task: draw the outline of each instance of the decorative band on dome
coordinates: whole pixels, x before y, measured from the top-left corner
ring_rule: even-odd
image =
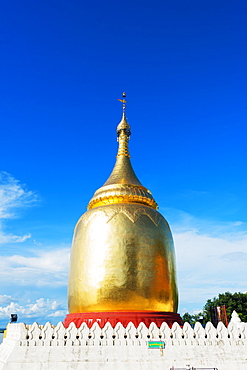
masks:
[[[88,205],[88,210],[96,207],[105,205],[123,203],[139,203],[150,207],[156,209],[158,208],[158,204],[155,201],[150,191],[143,187],[125,184],[121,185],[117,185],[107,186],[101,188],[97,190]]]

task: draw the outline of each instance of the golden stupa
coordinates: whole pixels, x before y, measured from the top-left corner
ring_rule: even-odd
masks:
[[[116,162],[112,172],[105,184],[97,190],[88,205],[88,211],[81,216],[75,228],[71,256],[68,292],[68,305],[70,314],[109,312],[160,312],[177,313],[178,300],[173,239],[168,223],[157,210],[158,206],[149,190],[143,186],[136,176],[131,164],[128,143],[131,134],[125,111],[126,101],[124,92],[123,97],[123,116],[117,127],[117,139],[119,144]]]

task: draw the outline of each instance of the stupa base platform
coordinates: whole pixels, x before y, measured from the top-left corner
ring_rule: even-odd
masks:
[[[84,321],[90,329],[96,321],[102,329],[108,321],[114,328],[117,324],[119,322],[126,328],[129,323],[132,322],[136,328],[137,328],[140,323],[144,323],[148,328],[152,322],[156,324],[159,328],[163,322],[167,323],[169,327],[172,327],[173,323],[177,322],[181,326],[184,324],[179,314],[171,312],[165,312],[143,311],[132,311],[128,312],[124,311],[116,311],[112,312],[96,312],[76,313],[72,313],[67,315],[64,321],[64,326],[67,328],[73,321],[78,329]]]
[[[0,370],[112,370],[151,370],[194,369],[247,370],[247,323],[231,324],[226,328],[220,321],[216,329],[209,321],[204,329],[200,323],[196,323],[194,329],[186,322],[182,328],[176,322],[170,329],[166,323],[159,328],[153,323],[148,327],[140,325],[136,329],[132,322],[125,328],[119,323],[114,329],[108,322],[102,330],[96,322],[90,329],[85,323],[78,329],[72,322],[67,330],[61,322],[55,327],[49,323],[40,326],[36,323],[29,325],[14,323],[8,324],[6,336],[0,346]],[[164,344],[153,347],[149,345],[155,342]]]

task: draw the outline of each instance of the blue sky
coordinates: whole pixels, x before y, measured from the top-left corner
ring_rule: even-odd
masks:
[[[247,234],[246,165],[246,88],[247,36],[246,19],[247,1],[192,0],[168,1],[101,1],[57,0],[40,2],[11,0],[1,5],[0,40],[1,53],[0,118],[1,129],[0,162],[0,280],[0,325],[6,324],[10,313],[17,312],[21,321],[43,323],[48,320],[55,323],[63,319],[67,311],[67,276],[70,246],[74,227],[96,189],[102,185],[109,175],[114,164],[117,147],[115,129],[121,117],[121,105],[117,100],[123,91],[127,91],[127,116],[132,129],[130,145],[133,166],[142,183],[152,191],[162,213],[171,225],[175,241],[181,314],[200,310],[208,299],[224,291],[246,291]]]

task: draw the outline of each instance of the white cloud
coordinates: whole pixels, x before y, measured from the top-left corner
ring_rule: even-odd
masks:
[[[234,222],[215,222],[211,220],[204,220],[196,218],[183,212],[176,211],[177,217],[173,217],[173,222],[171,226],[175,243],[179,289],[181,306],[181,311],[186,307],[191,309],[202,309],[207,300],[227,291],[233,292],[237,291],[246,292],[246,284],[247,236],[247,226],[243,223],[238,221]],[[166,214],[169,214],[169,210],[166,210]]]
[[[10,317],[10,314],[15,313],[22,318],[32,318],[47,317],[45,316],[52,317],[60,317],[64,318],[67,312],[67,310],[63,308],[61,304],[59,304],[55,301],[52,301],[48,299],[40,298],[33,303],[29,303],[25,305],[20,304],[15,301],[10,302],[7,306],[0,307],[0,319],[6,319]],[[56,310],[59,306],[60,310]]]
[[[9,234],[4,233],[0,228],[0,244],[15,243],[21,243],[31,238],[31,234],[27,234],[22,236],[20,236]]]
[[[5,256],[1,256],[0,261],[0,280],[5,283],[10,283],[19,285],[40,286],[67,286],[67,279],[70,248],[66,247],[48,251],[43,251],[37,250],[30,252],[30,256],[27,257],[19,255]]]
[[[6,295],[0,295],[0,305],[5,304],[10,304],[12,302],[17,302],[17,299],[13,298],[12,296]]]
[[[57,310],[62,307],[61,306],[57,301],[56,301],[53,301],[51,305],[51,309],[53,310]]]
[[[2,171],[0,174],[0,218],[11,218],[15,216],[15,210],[18,208],[32,205],[32,204],[38,200],[37,195],[33,192],[25,189],[25,184],[22,184],[12,176],[6,172]]]
[[[55,311],[55,312],[48,315],[47,317],[65,317],[65,311],[63,310],[58,310],[60,311]]]
[[[21,236],[10,234],[6,234],[4,231],[4,221],[6,222],[7,219],[13,218],[17,216],[17,210],[25,207],[30,206],[37,202],[38,198],[34,192],[26,190],[26,187],[8,173],[2,171],[0,174],[0,244],[7,243],[19,243],[24,241],[31,237],[29,233],[25,235]]]

